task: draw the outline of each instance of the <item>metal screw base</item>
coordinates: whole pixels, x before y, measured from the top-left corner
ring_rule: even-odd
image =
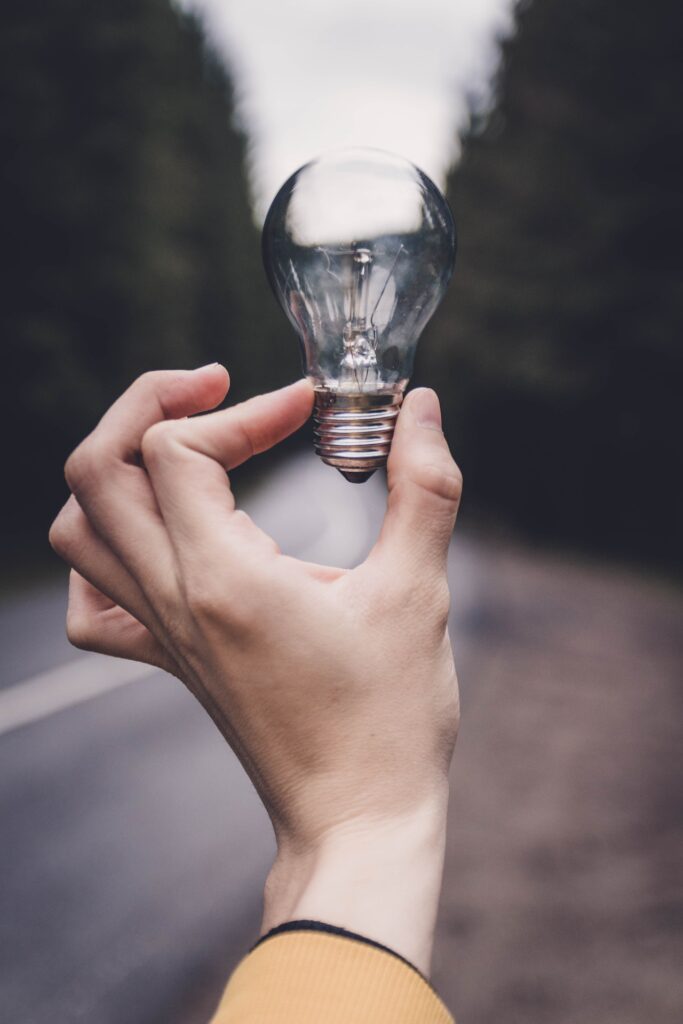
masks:
[[[338,469],[348,481],[360,484],[369,479],[376,469],[385,466],[391,445],[396,420],[402,400],[402,394],[359,394],[355,395],[318,389],[315,396],[314,415],[314,449],[325,463]]]

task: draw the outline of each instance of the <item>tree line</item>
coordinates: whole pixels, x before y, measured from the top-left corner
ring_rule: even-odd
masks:
[[[465,470],[465,509],[514,524],[532,536],[658,562],[667,570],[681,565],[683,504],[676,466],[680,463],[681,312],[681,155],[679,114],[681,14],[673,0],[616,4],[606,0],[537,0],[519,7],[517,33],[505,47],[494,109],[483,117],[474,113],[462,161],[450,178],[449,196],[460,230],[460,253],[454,284],[422,350],[421,377],[444,382],[447,430]]]
[[[460,248],[455,283],[420,349],[417,379],[439,385],[448,436],[466,474],[465,517],[499,520],[540,539],[671,564],[681,553],[681,508],[676,467],[680,348],[674,326],[680,313],[680,220],[676,42],[681,19],[672,0],[616,5],[603,0],[538,0],[519,8],[517,33],[505,47],[493,111],[474,111],[461,162],[450,178],[448,193],[459,226]],[[0,79],[5,98],[2,205],[6,240],[2,316],[5,380],[1,417],[5,479],[10,497],[3,502],[1,546],[7,551],[43,532],[65,492],[60,470],[65,456],[131,378],[150,367],[199,365],[217,359],[230,366],[236,398],[283,383],[298,374],[297,348],[266,284],[245,184],[245,139],[234,123],[233,94],[228,75],[204,44],[199,26],[164,0],[61,0],[48,6],[31,1],[4,7],[0,37]]]
[[[64,494],[62,467],[65,457],[113,399],[137,374],[156,367],[190,367],[216,360],[229,364],[237,398],[278,383],[297,372],[295,346],[277,345],[276,332],[285,332],[261,271],[259,236],[249,209],[245,176],[245,140],[234,124],[231,81],[203,42],[199,25],[163,0],[104,0],[97,4],[68,0],[50,4],[29,1],[4,7],[0,37],[0,79],[5,100],[2,204],[6,234],[3,316],[5,393],[0,414],[5,441],[4,474],[15,498],[3,504],[2,546],[43,533]]]

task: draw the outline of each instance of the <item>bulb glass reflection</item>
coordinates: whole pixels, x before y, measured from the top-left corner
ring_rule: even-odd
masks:
[[[300,168],[281,188],[268,211],[263,233],[264,262],[274,292],[301,340],[305,373],[316,389],[317,451],[352,480],[366,479],[386,458],[401,397],[411,375],[417,341],[444,294],[455,264],[455,227],[448,205],[436,186],[421,170],[402,158],[379,151],[354,149],[326,155]]]

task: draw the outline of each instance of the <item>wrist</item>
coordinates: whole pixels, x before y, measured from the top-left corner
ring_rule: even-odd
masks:
[[[447,790],[403,814],[373,820],[357,819],[340,825],[319,839],[313,847],[300,851],[285,841],[279,843],[278,854],[265,886],[263,932],[291,920],[315,920],[356,933],[390,948],[428,975],[443,871],[448,794]]]

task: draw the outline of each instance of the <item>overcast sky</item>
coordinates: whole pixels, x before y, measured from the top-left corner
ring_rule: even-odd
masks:
[[[182,6],[199,12],[212,45],[227,60],[237,89],[238,115],[250,141],[250,175],[257,214],[262,217],[279,186],[300,165],[323,151],[349,145],[371,145],[407,156],[443,186],[447,170],[457,156],[457,132],[467,124],[468,95],[485,96],[498,62],[498,39],[510,30],[514,0],[237,0],[177,0]]]

